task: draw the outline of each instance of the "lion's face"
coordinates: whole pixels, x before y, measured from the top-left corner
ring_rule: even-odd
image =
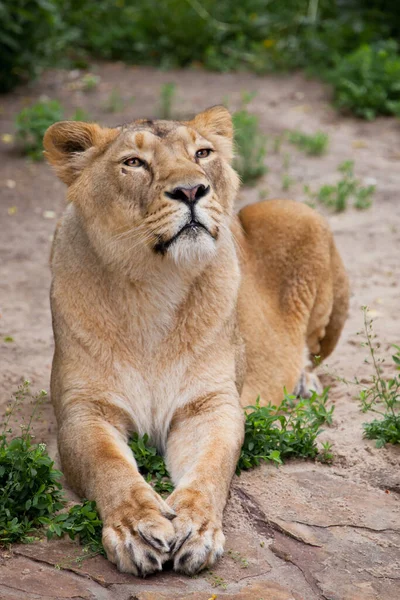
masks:
[[[69,185],[69,198],[76,206],[97,249],[113,258],[119,254],[122,261],[141,259],[157,261],[172,261],[179,264],[206,263],[215,253],[220,239],[228,229],[238,182],[237,176],[230,165],[232,150],[232,123],[228,111],[222,107],[215,107],[199,115],[189,122],[151,121],[141,120],[117,129],[103,129],[96,125],[71,122],[57,123],[47,131],[44,142],[47,158],[56,168],[61,179]]]

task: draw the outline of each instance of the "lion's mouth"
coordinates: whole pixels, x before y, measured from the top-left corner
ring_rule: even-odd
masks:
[[[174,236],[167,240],[161,240],[156,244],[154,248],[155,252],[162,254],[165,254],[171,245],[176,241],[183,235],[185,234],[195,238],[202,230],[209,234],[214,240],[215,238],[207,227],[202,223],[193,217],[189,222],[184,225]]]

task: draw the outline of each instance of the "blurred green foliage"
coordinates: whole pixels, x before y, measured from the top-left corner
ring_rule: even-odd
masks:
[[[42,142],[44,134],[48,127],[57,121],[61,121],[64,116],[63,108],[57,100],[43,100],[21,110],[17,115],[15,121],[17,139],[21,142],[24,152],[33,160],[37,161],[42,159],[43,155],[43,149]]]
[[[336,66],[329,75],[329,80],[333,84],[335,92],[335,105],[343,111],[353,112],[357,115],[371,121],[379,114],[393,114],[400,117],[400,61],[399,46],[393,39],[375,46],[364,45],[337,62]]]
[[[6,0],[0,2],[0,57],[1,62],[0,75],[0,94],[12,89],[19,81],[32,78],[37,74],[40,67],[48,64],[61,53],[71,38],[68,28],[64,20],[63,0]]]
[[[372,113],[369,106],[370,89],[377,85],[385,91],[388,85],[389,103],[394,92],[392,66],[400,56],[395,45],[385,47],[392,57],[383,64],[388,76],[378,78],[377,69],[382,63],[375,45],[384,41],[400,39],[400,3],[389,0],[289,0],[283,2],[264,0],[165,0],[102,0],[93,3],[88,0],[0,0],[0,52],[2,59],[0,91],[8,91],[21,79],[32,77],[42,65],[65,63],[67,56],[73,65],[82,65],[84,55],[139,64],[150,64],[164,68],[198,65],[221,71],[249,69],[259,72],[290,70],[301,68],[318,75],[326,76],[334,85],[338,106],[367,118],[379,113],[394,112],[379,91],[371,101]],[[347,80],[362,91],[350,91]],[[375,66],[364,68],[370,60]]]

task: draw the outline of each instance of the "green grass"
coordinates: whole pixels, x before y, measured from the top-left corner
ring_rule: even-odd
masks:
[[[243,184],[248,185],[254,185],[268,170],[264,161],[267,151],[267,139],[265,135],[260,132],[259,124],[259,120],[257,116],[248,112],[247,107],[254,95],[248,94],[243,96],[242,101],[242,108],[233,114],[234,135],[235,149],[234,167],[238,173]]]
[[[368,314],[368,309],[364,306],[364,331],[365,341],[364,346],[368,348],[369,357],[365,362],[371,365],[372,371],[368,382],[362,384],[363,389],[359,392],[359,398],[363,412],[367,413],[372,412],[378,414],[379,418],[363,425],[365,438],[376,440],[376,445],[379,449],[388,443],[393,444],[400,444],[400,346],[394,345],[395,352],[392,356],[394,373],[386,379],[383,375],[383,366],[384,360],[379,357],[378,352],[380,345],[374,341],[376,337],[373,331],[373,323]]]
[[[135,457],[139,470],[148,483],[150,483],[159,494],[170,494],[173,490],[173,486],[171,481],[163,458],[158,452],[156,448],[149,443],[149,438],[146,433],[142,438],[135,432],[130,439],[129,445]]]
[[[8,410],[0,438],[0,544],[33,541],[43,530],[49,539],[66,535],[79,542],[92,552],[104,554],[101,541],[102,523],[97,512],[95,502],[84,501],[65,511],[66,503],[60,481],[62,474],[54,468],[54,463],[48,454],[45,445],[34,443],[32,424],[45,397],[45,391],[32,397],[29,382],[25,381],[18,389]],[[316,439],[320,432],[322,424],[332,422],[333,407],[327,408],[327,389],[321,396],[313,395],[310,399],[297,401],[294,396],[287,395],[279,406],[260,407],[259,402],[246,410],[245,439],[237,468],[237,472],[255,467],[261,463],[271,461],[279,465],[289,458],[294,457],[326,459],[329,448],[318,449]],[[134,433],[129,443],[141,473],[159,494],[169,494],[174,490],[164,460],[155,447],[151,445],[147,435],[141,437]],[[11,418],[17,414],[22,403],[30,400],[33,406],[32,413],[20,436],[12,437]]]
[[[372,203],[372,198],[375,191],[375,185],[371,185],[363,186],[354,174],[354,161],[345,161],[338,166],[341,177],[337,184],[331,185],[324,185],[316,192],[312,192],[308,186],[304,186],[304,192],[308,194],[311,199],[315,199],[335,212],[342,212],[346,210],[351,202],[355,209],[363,210],[369,208]]]
[[[327,150],[329,142],[329,135],[321,131],[318,131],[314,134],[306,134],[299,131],[293,131],[288,133],[288,141],[307,154],[314,156],[319,156],[325,153]]]
[[[354,114],[368,120],[372,120],[379,115],[394,115],[400,118],[400,63],[399,44],[393,40],[391,40],[375,45],[363,45],[348,55],[337,60],[337,64],[328,75],[328,79],[333,86],[334,92],[334,103],[341,111]]]
[[[138,0],[134,2],[109,0],[94,3],[87,0],[16,0],[0,3],[0,52],[3,67],[0,72],[0,92],[8,91],[19,83],[37,75],[45,67],[57,65],[73,68],[87,66],[91,57],[134,64],[152,65],[164,69],[183,67],[193,68],[193,77],[199,67],[222,72],[248,70],[258,73],[277,71],[285,72],[303,69],[330,82],[334,91],[336,105],[342,110],[350,111],[363,118],[372,119],[378,114],[399,114],[399,88],[400,51],[396,40],[400,40],[400,13],[397,2],[385,0],[316,0],[288,0],[284,2],[266,2],[262,0],[243,0],[239,3],[232,0],[163,0]],[[97,81],[89,75],[84,90],[96,89]]]
[[[3,425],[0,440],[0,544],[22,541],[29,541],[37,528],[41,526],[43,518],[50,518],[63,507],[63,498],[60,481],[61,473],[55,469],[53,460],[49,457],[45,444],[35,444],[30,431],[32,422],[46,394],[42,391],[32,398],[33,404],[32,416],[27,424],[22,426],[20,435],[11,439],[12,430],[10,425],[11,419],[19,409],[21,404],[30,396],[29,384],[26,380],[18,389],[14,396]]]
[[[159,110],[159,118],[164,119],[171,119],[173,112],[173,105],[176,95],[176,86],[174,82],[170,82],[165,84],[161,87],[160,93]]]
[[[295,457],[308,458],[317,458],[319,451],[316,440],[321,431],[321,427],[323,423],[331,424],[334,407],[327,408],[328,397],[326,389],[320,397],[315,393],[308,399],[297,400],[294,396],[286,394],[280,405],[259,406],[259,398],[255,405],[246,408],[245,437],[237,467],[237,473],[257,466],[262,462],[273,462],[279,465],[289,458]]]
[[[64,119],[64,110],[61,104],[56,100],[41,100],[21,110],[16,116],[15,121],[16,138],[22,148],[24,153],[31,159],[35,161],[39,161],[43,159],[43,137],[47,128],[56,122]],[[85,121],[90,120],[90,116],[82,109],[78,108],[70,118],[70,120],[81,121]]]
[[[70,539],[74,540],[78,538],[80,544],[91,550],[92,553],[106,555],[101,541],[102,537],[102,522],[97,511],[95,501],[84,501],[83,503],[77,504],[70,508],[68,512],[63,512],[40,520],[41,524],[47,527],[46,535],[48,539],[68,535]]]
[[[15,121],[16,133],[16,138],[21,144],[25,153],[33,160],[37,161],[43,159],[43,147],[42,143],[44,134],[47,128],[55,122],[60,121],[64,118],[64,112],[60,103],[56,100],[47,100],[38,102],[29,107],[24,108],[16,117]]]

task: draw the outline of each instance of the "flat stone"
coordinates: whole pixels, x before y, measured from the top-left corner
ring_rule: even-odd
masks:
[[[400,503],[394,494],[387,494],[383,491],[345,479],[324,468],[307,463],[294,463],[279,469],[278,476],[267,467],[245,474],[238,483],[236,490],[244,505],[251,504],[253,513],[257,509],[257,523],[263,520],[275,529],[274,541],[270,548],[278,557],[297,566],[314,590],[330,600],[400,600]]]
[[[247,586],[236,592],[217,592],[211,593],[198,592],[174,596],[167,594],[160,595],[150,592],[140,593],[135,597],[129,600],[218,600],[223,598],[231,600],[302,600],[297,594],[293,595],[290,591],[271,581],[261,581]]]
[[[14,598],[28,598],[32,600],[39,598],[47,599],[51,598],[64,599],[79,598],[83,600],[96,600],[96,594],[90,589],[93,585],[89,579],[81,578],[69,573],[42,565],[23,557],[14,557],[4,562],[0,567],[0,590],[6,590],[1,592],[0,600],[14,600]]]

